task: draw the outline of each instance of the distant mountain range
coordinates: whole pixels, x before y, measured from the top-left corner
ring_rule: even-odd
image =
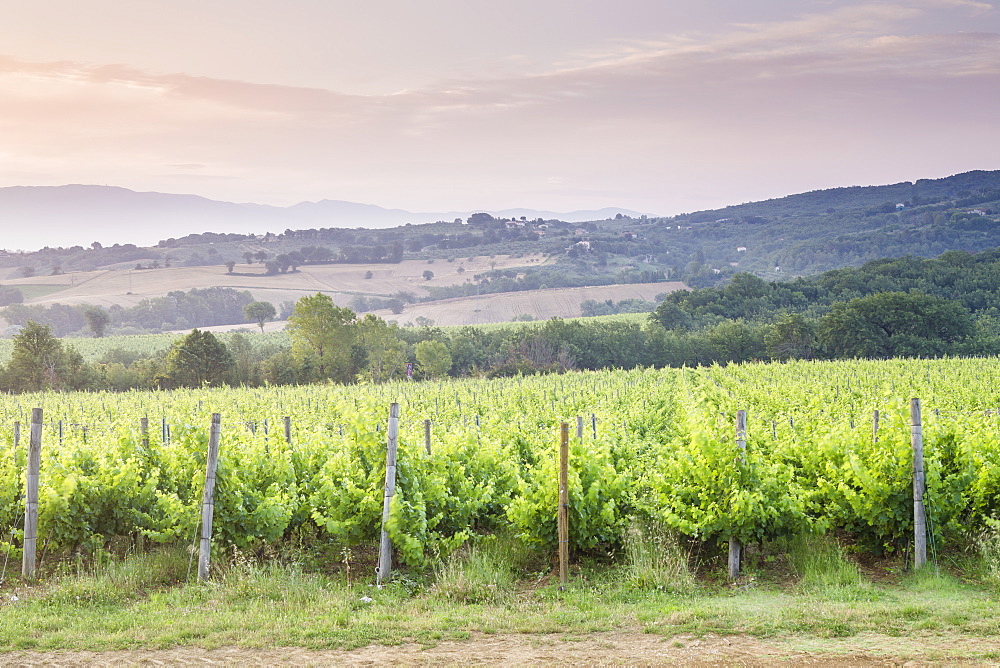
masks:
[[[294,229],[330,227],[356,227],[379,228],[465,218],[477,211],[412,212],[366,204],[334,200],[301,203],[287,207],[217,201],[194,195],[139,192],[120,187],[89,185],[21,186],[0,188],[0,248],[34,250],[47,246],[55,247],[86,246],[97,240],[103,244],[132,243],[142,246],[152,245],[163,239],[204,232],[258,234]],[[479,210],[503,218],[556,219],[571,222],[602,220],[621,214],[636,217],[640,213],[622,208],[605,208],[598,210],[563,212],[541,211],[529,209]]]

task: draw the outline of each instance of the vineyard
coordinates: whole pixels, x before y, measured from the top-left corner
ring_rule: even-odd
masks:
[[[399,559],[412,569],[430,566],[476,536],[512,529],[527,543],[549,551],[557,546],[557,426],[570,422],[569,497],[570,550],[575,554],[603,552],[620,544],[634,519],[651,522],[712,548],[733,538],[748,544],[809,531],[834,532],[873,552],[906,551],[913,532],[909,408],[911,396],[922,399],[929,541],[938,547],[991,524],[1000,505],[1000,448],[997,443],[1000,361],[994,359],[819,362],[605,372],[437,383],[198,390],[112,394],[52,393],[3,397],[0,413],[0,552],[16,561],[23,541],[27,433],[33,407],[44,412],[37,536],[42,558],[99,550],[120,537],[145,544],[193,542],[199,527],[211,414],[222,414],[213,540],[219,545],[251,549],[290,542],[348,547],[375,544],[381,531],[388,408],[400,403],[397,485],[387,528]],[[747,410],[746,448],[739,448],[734,415]]]

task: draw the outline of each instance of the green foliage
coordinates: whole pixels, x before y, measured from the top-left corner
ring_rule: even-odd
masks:
[[[906,357],[931,357],[946,354],[954,344],[960,343],[973,333],[973,322],[967,310],[959,303],[915,292],[884,292],[833,304],[830,312],[820,320],[818,340],[833,357],[867,357],[871,358]]]
[[[401,376],[404,372],[406,361],[406,344],[399,338],[399,326],[395,323],[389,324],[372,314],[368,314],[355,325],[356,331],[355,340],[360,354],[363,358],[362,366],[364,377],[376,383],[382,383]]]
[[[88,325],[96,338],[100,338],[104,336],[107,327],[111,320],[110,314],[102,308],[94,306],[86,308],[83,313]]]
[[[453,362],[450,352],[446,344],[440,341],[432,340],[425,340],[417,343],[414,349],[414,353],[421,372],[428,378],[436,379],[446,376],[451,369]]]
[[[6,370],[7,379],[6,383],[12,390],[20,392],[46,390],[79,389],[87,387],[91,379],[81,356],[73,347],[64,345],[61,341],[53,336],[50,327],[29,320],[13,338],[13,346],[10,360]]]
[[[335,379],[346,381],[351,378],[351,349],[354,342],[354,330],[350,326],[354,323],[355,315],[350,309],[337,307],[328,295],[318,293],[313,296],[301,297],[296,304],[287,329],[292,339],[292,352],[299,364],[306,364],[313,368],[317,380]]]
[[[17,287],[0,285],[0,306],[6,306],[12,304],[24,302],[24,296],[21,290]]]
[[[216,534],[219,545],[255,551],[297,539],[334,548],[373,544],[379,534],[385,483],[385,409],[393,400],[402,404],[396,488],[388,528],[402,563],[415,568],[433,567],[468,543],[512,528],[525,545],[544,553],[556,548],[558,422],[569,416],[587,416],[580,439],[573,433],[569,472],[570,536],[573,555],[628,554],[623,576],[649,587],[683,588],[682,561],[651,559],[649,545],[687,540],[711,549],[733,537],[749,544],[831,532],[860,549],[886,554],[905,551],[912,536],[912,490],[907,397],[923,397],[928,521],[937,546],[968,542],[970,527],[986,526],[1000,511],[1000,455],[994,445],[1000,394],[994,384],[996,359],[730,364],[680,370],[634,370],[488,380],[350,386],[323,385],[269,389],[217,388],[112,394],[31,393],[0,404],[0,531],[17,525],[23,515],[23,472],[27,406],[43,405],[46,412],[39,527],[53,554],[96,553],[117,537],[143,536],[153,542],[190,541],[198,521],[210,414],[220,411],[224,421],[216,490]],[[737,445],[734,417],[740,407],[749,411],[745,455]],[[138,417],[153,416],[148,447],[138,433]],[[292,444],[286,443],[279,425],[283,415],[292,415]],[[11,448],[13,421],[22,422],[22,447]],[[423,419],[432,420],[431,453],[424,448]],[[842,596],[865,595],[844,580]],[[874,442],[872,413],[880,410],[878,440]],[[62,439],[55,430],[56,420],[64,424]]]
[[[264,329],[264,324],[276,316],[277,311],[272,303],[264,301],[254,301],[244,306],[243,310],[247,320],[258,324],[263,334]]]
[[[234,365],[234,360],[227,347],[210,332],[195,329],[189,334],[173,345],[166,358],[166,375],[161,383],[171,387],[210,387],[226,384],[231,381]]]
[[[570,547],[574,550],[587,551],[620,545],[628,525],[633,503],[624,461],[615,456],[609,443],[605,441],[589,444],[586,448],[577,440],[570,447],[569,500]],[[520,482],[518,493],[509,506],[508,518],[528,542],[550,549],[557,549],[558,467],[555,456],[541,457],[536,465],[530,467]]]

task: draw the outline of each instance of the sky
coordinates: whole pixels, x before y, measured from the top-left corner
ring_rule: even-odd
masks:
[[[0,185],[111,184],[136,190],[197,194],[214,199],[281,205],[324,199],[349,200],[414,211],[487,210],[520,207],[561,211],[619,206],[660,216],[832,187],[894,183],[1000,167],[1000,11],[996,3],[976,0],[670,0],[365,0],[170,0],[0,0]]]

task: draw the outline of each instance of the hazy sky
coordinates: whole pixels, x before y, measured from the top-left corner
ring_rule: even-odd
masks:
[[[0,186],[89,183],[273,204],[338,198],[414,210],[533,208],[559,210],[620,206],[651,213],[670,214],[836,186],[882,184],[1000,166],[1000,10],[993,1],[954,0],[841,1],[837,0],[447,0],[274,0],[0,0]]]

